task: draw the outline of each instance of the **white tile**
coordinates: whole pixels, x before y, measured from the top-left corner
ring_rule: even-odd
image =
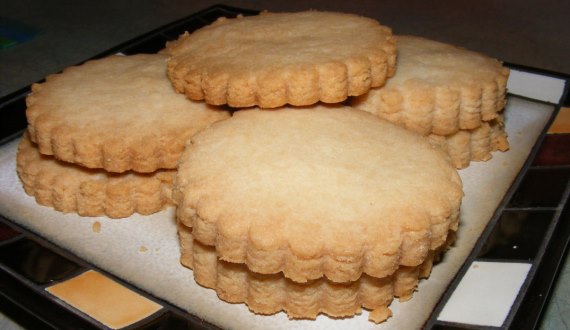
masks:
[[[454,292],[439,315],[437,320],[452,322],[472,324],[486,326],[501,326],[506,318],[531,267],[531,264],[523,263],[477,262],[473,262]]]
[[[511,69],[510,75],[507,84],[507,89],[509,93],[556,104],[558,104],[564,92],[565,84],[565,80],[557,78]]]

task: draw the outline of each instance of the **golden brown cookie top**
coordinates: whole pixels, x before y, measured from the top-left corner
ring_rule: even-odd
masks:
[[[367,113],[349,108],[316,106],[312,108],[290,108],[271,111],[245,110],[236,112],[232,118],[215,124],[194,137],[181,158],[173,197],[178,205],[178,219],[193,229],[194,237],[203,244],[215,246],[222,260],[247,264],[254,272],[271,273],[283,271],[286,276],[300,282],[325,275],[336,282],[355,280],[363,272],[378,277],[390,275],[399,264],[413,266],[420,264],[430,250],[442,245],[449,229],[454,229],[462,195],[462,185],[457,172],[440,149],[431,146],[426,139]]]
[[[89,61],[82,65],[68,68],[61,73],[48,76],[46,82],[34,85],[27,101],[28,108],[26,113],[32,141],[38,143],[41,154],[53,155],[58,159],[92,168],[102,168],[114,172],[133,170],[144,172],[152,172],[160,168],[175,168],[177,160],[183,149],[186,139],[213,122],[229,117],[229,113],[204,104],[190,101],[175,92],[166,75],[166,55],[145,55],[123,56],[117,55],[98,60]]]
[[[390,29],[372,19],[350,14],[313,11],[294,13],[266,13],[256,16],[221,19],[191,34],[185,33],[178,40],[167,45],[167,51],[172,57],[169,63],[169,76],[177,90],[194,100],[204,100],[211,104],[226,104],[236,107],[246,107],[256,105],[266,108],[278,107],[288,103],[294,105],[310,105],[320,100],[329,103],[339,102],[352,95],[359,95],[367,92],[369,88],[380,86],[394,71],[396,47]]]
[[[461,129],[473,129],[481,126],[482,122],[492,120],[504,109],[506,88],[509,71],[500,61],[479,53],[436,41],[413,36],[397,36],[398,44],[398,57],[396,73],[382,88],[375,89],[355,99],[352,106],[375,114],[392,122],[424,135],[432,134],[447,135],[455,133]]]
[[[397,67],[398,73],[386,85],[393,86],[411,80],[418,80],[424,83],[436,86],[441,85],[468,84],[480,84],[484,81],[495,79],[499,75],[503,75],[508,69],[504,67],[500,61],[483,54],[445,43],[414,36],[397,36],[398,44],[398,62]]]

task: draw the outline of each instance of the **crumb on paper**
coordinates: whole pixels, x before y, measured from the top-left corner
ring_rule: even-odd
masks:
[[[101,223],[99,221],[95,221],[92,226],[92,228],[93,232],[98,233],[101,231]]]
[[[143,246],[140,246],[139,251],[140,252],[142,252],[143,253],[148,251],[147,247]]]
[[[381,323],[385,321],[393,315],[391,310],[386,306],[382,306],[371,311],[369,315],[369,320],[376,323]]]

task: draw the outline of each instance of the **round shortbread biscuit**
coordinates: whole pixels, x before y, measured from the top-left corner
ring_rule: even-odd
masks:
[[[382,88],[374,89],[368,93],[353,100],[352,105],[358,108],[375,114],[392,122],[424,135],[432,134],[443,135],[453,134],[461,129],[473,129],[481,126],[482,122],[493,120],[504,107],[506,100],[506,87],[509,71],[502,63],[485,55],[447,44],[414,36],[397,36],[398,54],[396,73]]]
[[[319,101],[330,103],[340,102],[351,96],[365,94],[370,88],[383,85],[387,77],[393,76],[396,58],[396,49],[391,30],[372,19],[344,13],[307,11],[295,13],[263,13],[257,16],[243,17],[232,19],[223,18],[191,34],[185,33],[177,40],[167,44],[167,51],[172,57],[168,65],[169,76],[177,91],[186,94],[191,100],[202,100],[215,105],[227,104],[233,107],[247,107],[256,105],[263,108],[273,108],[288,104],[299,106],[313,104]]]
[[[321,313],[334,317],[348,317],[360,314],[362,307],[371,310],[369,320],[379,323],[384,321],[392,314],[389,307],[394,297],[404,302],[411,298],[417,286],[419,279],[429,277],[436,252],[431,253],[420,266],[401,266],[392,275],[382,278],[375,278],[364,274],[354,282],[336,283],[324,278],[317,279],[306,283],[298,283],[286,278],[281,274],[260,274],[252,272],[244,265],[226,262],[218,259],[215,248],[204,245],[192,239],[192,230],[178,222],[178,232],[181,242],[181,264],[192,269],[195,281],[204,287],[214,289],[221,300],[233,303],[245,303],[252,312],[260,314],[273,314],[284,310],[290,318],[314,319]]]
[[[433,134],[427,135],[430,141],[438,145],[447,152],[456,168],[460,169],[465,168],[469,165],[471,161],[486,161],[492,158],[492,152],[497,151],[507,151],[509,148],[509,144],[503,121],[503,117],[500,116],[495,119],[488,122],[483,122],[480,127],[470,130],[460,130],[453,134],[444,136]]]
[[[171,197],[173,183],[176,170],[159,170],[153,173],[143,173],[128,172],[119,174],[115,173],[109,173],[100,169],[90,169],[72,164],[59,161],[50,156],[41,155],[26,133],[20,141],[16,158],[17,164],[17,172],[23,184],[24,189],[27,194],[34,197],[39,204],[51,207],[58,211],[69,213],[76,213],[82,216],[106,216],[112,218],[124,218],[136,213],[145,215],[160,211],[169,205],[173,205]]]
[[[424,261],[430,250],[436,249],[444,243],[449,231],[457,228],[460,203],[463,195],[460,177],[445,153],[422,137],[365,112],[346,107],[315,106],[311,108],[290,108],[268,111],[256,109],[237,111],[232,118],[217,123],[193,137],[181,157],[173,195],[177,208],[177,219],[193,229],[194,237],[203,244],[214,246],[221,259],[236,263],[245,263],[252,271],[260,273],[276,273],[282,271],[286,277],[301,282],[326,276],[337,283],[356,280],[363,272],[377,278],[388,276],[401,266],[417,266]]]
[[[174,168],[188,138],[211,123],[229,117],[230,113],[201,103],[192,102],[175,92],[166,75],[166,55],[145,55],[123,56],[117,55],[98,60],[89,61],[82,65],[65,69],[62,73],[48,76],[45,83],[32,85],[32,92],[28,97],[26,114],[29,125],[28,131],[33,142],[37,143],[42,154],[52,155],[61,160],[91,168],[102,168],[111,172],[122,172],[130,170],[141,172],[152,172],[161,168]]]

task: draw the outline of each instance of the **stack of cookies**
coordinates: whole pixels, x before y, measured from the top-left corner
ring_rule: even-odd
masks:
[[[396,68],[396,43],[390,29],[371,19],[352,15],[311,11],[291,14],[264,14],[254,17],[220,20],[191,34],[186,33],[167,46],[169,76],[176,90],[192,100],[218,105],[227,104],[235,109],[232,118],[216,123],[192,138],[180,159],[174,193],[183,265],[193,269],[193,276],[199,284],[215,290],[221,299],[234,303],[245,303],[254,313],[269,314],[284,311],[292,318],[315,318],[320,312],[333,317],[347,317],[360,314],[362,307],[371,310],[370,319],[380,323],[391,315],[389,305],[395,296],[404,301],[410,298],[420,278],[428,276],[435,257],[448,246],[457,227],[462,194],[462,184],[455,167],[441,147],[420,135],[363,111],[343,105],[349,97],[363,95],[375,88],[382,89],[399,74]]]
[[[284,311],[292,318],[314,318],[321,313],[334,317],[350,317],[368,308],[372,322],[382,322],[392,315],[389,306],[394,297],[404,301],[411,298],[419,279],[428,277],[433,263],[451,243],[457,230],[463,192],[458,170],[473,160],[488,160],[491,152],[508,148],[502,120],[508,71],[499,62],[482,55],[424,39],[392,36],[392,30],[371,19],[349,14],[309,11],[296,13],[263,13],[259,16],[220,20],[168,44],[160,55],[114,56],[71,68],[34,87],[28,103],[29,128],[18,153],[18,171],[27,193],[57,210],[91,216],[124,217],[136,212],[148,215],[173,201],[175,205],[182,264],[192,269],[196,282],[217,292],[219,298],[232,303],[245,303],[254,313],[269,314]]]
[[[27,111],[28,129],[20,143],[17,156],[17,170],[27,194],[34,196],[38,203],[66,213],[76,213],[83,216],[106,216],[112,218],[125,218],[135,213],[150,214],[161,210],[172,203],[171,193],[178,159],[184,148],[184,142],[195,133],[212,123],[229,117],[229,112],[188,100],[174,91],[166,75],[166,55],[117,56],[87,62],[83,65],[66,69],[62,73],[49,76],[44,83],[32,85],[32,92],[27,99]]]
[[[435,41],[412,36],[398,36],[398,58],[396,75],[381,88],[373,89],[368,93],[354,99],[352,105],[410,130],[426,136],[434,143],[445,149],[457,168],[466,168],[471,161],[485,161],[491,159],[491,152],[498,150],[505,151],[509,148],[501,113],[505,105],[506,86],[509,70],[498,61],[478,53]]]
[[[284,108],[277,110],[240,110],[229,119],[215,124],[195,136],[181,157],[174,194],[176,203],[183,264],[193,269],[196,281],[203,286],[215,289],[221,298],[230,302],[245,302],[255,313],[268,314],[284,310],[291,318],[315,318],[320,312],[336,317],[345,317],[360,313],[362,307],[372,310],[371,319],[379,323],[391,315],[388,306],[395,295],[402,300],[410,299],[419,278],[428,276],[434,256],[445,247],[451,231],[457,229],[459,209],[462,197],[461,180],[443,152],[422,137],[362,111],[346,107],[331,108],[320,105],[302,109]]]

